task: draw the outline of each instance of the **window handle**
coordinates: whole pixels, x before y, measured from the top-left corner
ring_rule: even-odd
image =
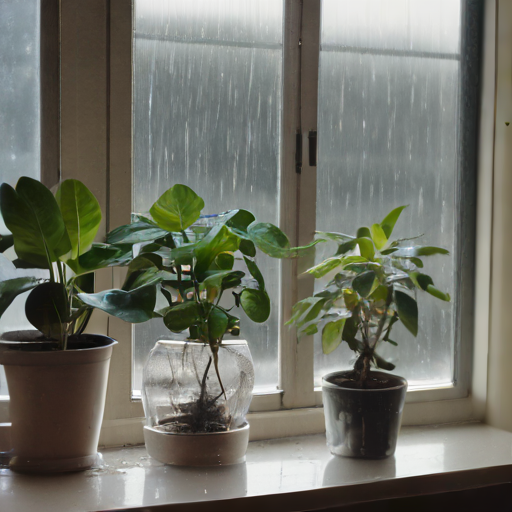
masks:
[[[315,130],[311,130],[308,135],[309,149],[309,166],[312,167],[316,167],[317,163],[317,131]]]

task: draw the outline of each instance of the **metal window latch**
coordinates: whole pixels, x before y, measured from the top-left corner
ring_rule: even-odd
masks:
[[[317,131],[315,130],[311,130],[308,135],[309,149],[309,166],[312,167],[316,167],[317,163]]]

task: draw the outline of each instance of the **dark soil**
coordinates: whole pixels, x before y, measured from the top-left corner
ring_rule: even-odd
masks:
[[[356,379],[358,376],[355,371],[348,371],[346,372],[342,372],[326,379],[328,382],[341,387],[349,389],[386,389],[396,387],[403,384],[402,378],[382,372],[376,371],[370,371],[369,374],[368,379],[362,383]]]
[[[57,341],[46,338],[42,333],[36,330],[22,330],[18,331],[12,331],[3,333],[0,337],[3,342],[14,342],[10,345],[10,349],[32,351],[51,351],[58,350],[58,345]],[[69,336],[66,350],[77,350],[82,349],[95,348],[109,345],[113,341],[104,335],[82,334],[78,336]]]
[[[207,398],[204,400],[199,400],[185,404],[180,407],[181,411],[181,415],[160,419],[159,424],[163,431],[177,433],[206,433],[223,432],[229,430],[231,422],[231,416],[227,413],[226,409],[222,404],[218,404],[216,398]]]

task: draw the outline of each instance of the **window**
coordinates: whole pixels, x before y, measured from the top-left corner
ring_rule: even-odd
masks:
[[[61,138],[61,176],[83,179],[99,198],[105,215],[105,231],[130,221],[131,212],[144,212],[166,188],[178,182],[187,183],[205,198],[207,214],[239,206],[252,209],[260,220],[278,223],[296,245],[311,240],[315,229],[348,230],[384,215],[393,206],[410,203],[409,216],[402,219],[402,235],[426,234],[428,242],[450,248],[452,257],[432,262],[438,284],[450,290],[455,302],[444,309],[438,303],[421,307],[423,338],[417,342],[403,338],[398,349],[390,348],[389,357],[418,363],[420,376],[415,383],[422,390],[409,400],[417,401],[466,396],[471,355],[476,153],[479,94],[479,60],[483,2],[476,0],[425,1],[273,0],[255,2],[238,0],[133,0],[61,5]],[[316,388],[321,374],[353,357],[339,349],[325,361],[312,340],[296,341],[293,331],[283,326],[295,301],[313,292],[313,281],[298,276],[312,261],[259,262],[272,286],[273,316],[267,324],[252,327],[242,334],[250,343],[259,377],[252,411],[274,411],[297,408],[294,432],[313,432],[324,421],[308,409],[322,403]],[[137,398],[142,361],[158,336],[165,334],[158,322],[135,327],[95,314],[95,329],[119,340],[112,363],[103,442],[107,444],[141,442],[140,419],[144,414]],[[123,270],[98,274],[98,284],[106,289],[120,284]],[[317,161],[310,155],[310,132],[317,132]],[[463,412],[435,418],[467,418],[470,405]],[[285,413],[275,412],[266,416],[277,425]]]

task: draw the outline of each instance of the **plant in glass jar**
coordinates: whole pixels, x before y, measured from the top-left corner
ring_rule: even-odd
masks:
[[[277,258],[292,257],[311,246],[294,248],[281,230],[272,224],[257,222],[253,214],[243,208],[215,216],[211,226],[207,228],[197,223],[205,202],[189,187],[178,184],[167,190],[149,210],[151,217],[139,215],[134,223],[118,228],[108,235],[108,242],[141,244],[139,255],[130,263],[123,289],[129,290],[147,283],[157,283],[160,295],[154,316],[161,316],[165,325],[173,334],[188,331],[188,341],[160,340],[150,354],[144,370],[142,396],[148,423],[144,431],[149,454],[160,460],[171,463],[217,464],[238,461],[244,454],[248,434],[245,417],[252,397],[254,374],[251,356],[246,341],[224,340],[226,334],[238,336],[240,332],[240,320],[235,311],[241,307],[251,322],[264,323],[270,315],[271,305],[263,277],[254,258],[258,250]],[[206,447],[199,448],[197,435],[193,439],[194,448],[185,449],[184,435],[235,433],[244,430],[244,441],[240,443],[238,455],[231,456],[228,448],[218,449],[210,438]],[[159,437],[159,433],[182,435],[177,444],[167,450],[160,444],[161,438],[173,443],[173,436]],[[209,447],[213,450],[211,458],[207,453]]]
[[[391,455],[395,449],[407,384],[404,378],[370,369],[374,367],[391,371],[395,367],[377,353],[381,343],[397,344],[391,337],[393,326],[400,322],[416,337],[418,330],[418,309],[415,292],[426,292],[442,301],[450,301],[449,295],[436,288],[431,277],[420,271],[423,267],[422,257],[448,253],[446,249],[430,246],[410,245],[417,238],[392,240],[391,236],[396,222],[406,206],[401,206],[390,212],[381,223],[359,228],[355,236],[329,232],[317,232],[319,239],[333,241],[338,244],[337,253],[306,271],[316,278],[333,277],[324,288],[294,306],[291,318],[288,323],[296,326],[298,335],[311,335],[321,331],[323,353],[329,354],[344,341],[357,356],[353,370],[324,375],[322,386],[328,443],[332,453],[347,456],[377,458]]]
[[[0,189],[0,210],[9,233],[1,236],[0,246],[0,317],[20,294],[29,292],[24,308],[26,319],[36,330],[4,332],[0,346],[0,363],[4,365],[9,388],[13,449],[10,467],[19,471],[36,472],[68,471],[88,468],[94,463],[102,418],[110,357],[115,341],[105,336],[84,333],[94,308],[94,302],[101,302],[101,308],[127,321],[138,322],[151,318],[156,298],[155,286],[141,287],[130,291],[114,290],[93,294],[94,270],[127,262],[131,259],[131,247],[99,244],[93,242],[101,222],[101,210],[93,194],[78,180],[67,180],[61,183],[55,196],[41,182],[22,176],[14,188],[4,182]]]

